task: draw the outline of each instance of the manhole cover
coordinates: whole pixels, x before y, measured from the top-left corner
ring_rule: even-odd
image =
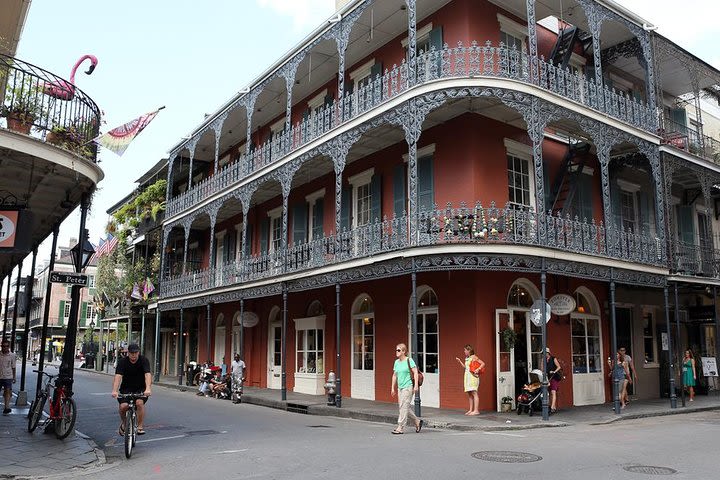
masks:
[[[211,430],[196,430],[194,431],[190,431],[186,432],[188,436],[197,436],[212,435],[221,433],[219,431]]]
[[[480,460],[504,463],[527,463],[536,462],[542,460],[540,456],[533,454],[521,452],[507,451],[482,451],[473,453],[472,457]]]
[[[644,466],[639,465],[635,466],[629,466],[623,467],[625,471],[633,473],[638,473],[652,475],[671,475],[677,473],[677,471],[671,468],[666,467],[652,466]]]

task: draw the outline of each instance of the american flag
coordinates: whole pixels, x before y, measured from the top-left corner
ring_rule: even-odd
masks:
[[[95,253],[91,259],[91,262],[95,260],[95,261],[102,257],[103,255],[111,253],[116,246],[118,242],[118,238],[109,233],[107,235],[107,239],[100,239],[98,247]]]

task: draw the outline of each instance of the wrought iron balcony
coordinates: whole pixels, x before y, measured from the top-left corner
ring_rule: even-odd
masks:
[[[38,67],[18,59],[0,54],[0,91],[3,95],[0,107],[0,117],[5,118],[5,127],[55,145],[94,162],[96,159],[97,147],[91,142],[98,134],[101,118],[100,110],[93,100],[81,90],[66,80]]]
[[[679,241],[675,241],[670,245],[672,261],[671,271],[680,275],[716,278],[720,278],[720,250],[716,249],[711,243],[701,242],[701,245],[692,244]]]
[[[720,141],[698,132],[693,128],[687,126],[674,121],[666,116],[663,122],[662,138],[664,143],[689,152],[694,155],[702,157],[715,163],[720,165]]]
[[[470,46],[445,47],[439,51],[421,52],[417,57],[417,75],[415,86],[441,79],[486,77],[510,79],[531,84],[642,129],[655,132],[657,127],[657,119],[653,109],[622,92],[595,84],[594,80],[554,65],[542,59],[531,58],[527,53],[503,45],[493,46],[488,42],[482,46],[474,42]],[[290,131],[284,131],[197,184],[187,191],[169,200],[167,204],[167,216],[171,217],[191,208],[202,200],[234,185],[250,174],[275,162],[343,124],[373,109],[407,91],[411,87],[408,64],[404,62],[389,69],[352,93],[319,109],[307,118],[291,126]]]
[[[561,251],[615,259],[656,266],[665,266],[666,262],[661,241],[650,233],[640,234],[577,219],[546,214],[542,215],[510,205],[483,207],[479,202],[472,206],[461,203],[458,208],[448,204],[445,208],[419,214],[417,221],[418,229],[412,237],[409,233],[409,218],[405,216],[375,222],[333,235],[291,246],[284,250],[236,260],[210,269],[204,269],[168,278],[161,282],[161,298],[176,297],[204,291],[211,288],[267,279],[286,274],[302,272],[355,259],[360,259],[393,252],[417,246],[466,245],[485,245],[489,244],[538,246]],[[544,222],[547,234],[540,236],[539,222]]]

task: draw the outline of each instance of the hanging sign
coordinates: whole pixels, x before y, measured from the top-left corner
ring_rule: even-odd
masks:
[[[718,372],[717,365],[715,357],[701,357],[702,366],[703,372],[703,376],[710,377],[719,377]]]
[[[0,248],[15,248],[15,234],[17,230],[18,218],[19,212],[16,210],[0,210]]]
[[[567,294],[556,294],[547,301],[551,307],[553,313],[559,316],[567,315],[576,309],[576,302],[574,298]]]
[[[257,314],[253,312],[243,312],[242,325],[246,328],[250,328],[256,326],[259,322],[259,318]]]
[[[532,323],[537,326],[541,326],[542,310],[542,300],[538,298],[533,304],[529,313]],[[547,324],[551,317],[552,312],[551,307],[546,301],[545,306],[546,310],[545,323]]]

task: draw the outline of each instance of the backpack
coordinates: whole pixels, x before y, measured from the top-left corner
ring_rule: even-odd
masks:
[[[418,373],[418,387],[422,386],[424,380],[424,376],[422,372],[420,371],[419,367],[417,367]],[[412,370],[410,362],[410,361],[409,357],[407,361],[408,362],[408,366],[410,374],[411,380],[414,386],[415,380],[414,382],[414,377],[412,374]]]

